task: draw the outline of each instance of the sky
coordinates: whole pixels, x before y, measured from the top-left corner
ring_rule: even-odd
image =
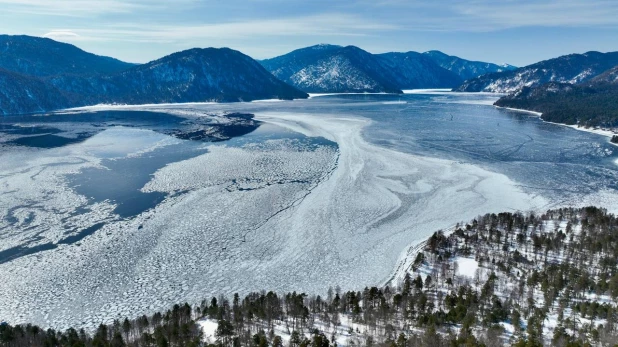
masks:
[[[274,57],[296,49],[320,43],[358,46],[372,53],[438,50],[467,59],[523,66],[562,55],[590,51],[618,51],[618,0],[612,0],[382,0],[304,0],[24,0],[0,0],[0,33],[42,36],[73,44],[87,51],[136,63],[144,63],[181,50],[197,47],[230,47],[258,59]]]

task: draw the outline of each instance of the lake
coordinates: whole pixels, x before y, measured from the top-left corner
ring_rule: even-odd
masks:
[[[85,108],[51,115],[6,117],[0,120],[0,210],[4,214],[0,220],[0,316],[12,323],[31,322],[60,329],[74,324],[92,327],[115,318],[150,313],[180,302],[196,302],[215,294],[266,290],[295,291],[322,294],[331,286],[358,289],[387,282],[406,249],[437,231],[489,212],[516,211],[543,211],[550,208],[589,205],[618,210],[618,154],[608,138],[544,122],[533,115],[493,108],[494,95],[429,92],[403,95],[333,95],[293,101],[226,104],[197,104]]]

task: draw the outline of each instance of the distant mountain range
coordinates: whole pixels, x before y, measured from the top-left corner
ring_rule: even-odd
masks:
[[[441,67],[450,71],[458,75],[463,81],[490,73],[509,71],[517,69],[515,66],[507,64],[498,65],[491,63],[476,61],[470,61],[455,56],[451,56],[441,52],[433,50],[423,53],[423,55],[427,56]]]
[[[18,36],[0,35],[0,68],[18,73],[40,77],[64,74],[105,74],[123,71],[135,65],[118,60],[113,58],[95,55],[84,51],[72,45],[45,38],[26,36]]]
[[[391,52],[377,55],[382,64],[388,68],[391,79],[402,89],[435,88],[448,88],[452,86],[457,85],[463,81],[457,74],[441,67],[429,57],[417,52],[395,53]]]
[[[399,53],[372,54],[354,46],[341,46],[322,44],[296,50],[278,57],[261,61],[262,65],[274,75],[280,79],[302,90],[309,92],[399,92],[403,89],[426,88],[451,88],[460,84],[469,76],[478,76],[474,74],[501,71],[512,67],[501,67],[494,64],[468,61],[457,57],[452,57],[437,51],[422,53],[413,52]]]
[[[556,82],[551,82],[535,87],[524,87],[519,91],[498,100],[495,104],[496,106],[516,108],[534,111],[542,113],[542,119],[547,121],[572,125],[578,125],[588,127],[601,127],[609,129],[618,129],[618,65],[580,84]]]
[[[516,92],[525,87],[536,87],[551,82],[578,84],[589,80],[610,69],[618,64],[618,52],[605,53],[595,52],[588,52],[583,54],[573,54],[547,60],[514,70],[486,74],[466,81],[454,90],[468,92],[485,92],[508,93]]]
[[[318,45],[300,49],[278,57],[258,62],[240,52],[225,48],[192,49],[172,54],[146,64],[138,65],[88,53],[74,46],[44,38],[0,35],[0,114],[43,112],[62,108],[103,103],[131,104],[218,101],[222,102],[249,101],[259,99],[286,99],[307,98],[306,92],[372,92],[401,93],[405,89],[428,88],[453,88],[457,91],[515,93],[509,101],[540,99],[556,90],[565,93],[569,90],[612,90],[618,75],[618,52],[608,53],[591,52],[564,56],[519,68],[506,64],[502,65],[466,60],[437,51],[373,54],[354,46]],[[549,82],[556,83],[535,90]]]
[[[283,99],[306,98],[307,94],[277,79],[252,58],[232,49],[193,49],[176,53],[143,65],[131,64],[85,52],[74,46],[43,38],[23,36],[1,36],[0,44],[0,114],[31,113],[50,111],[55,109],[105,103],[139,104],[149,103],[218,101],[222,102],[249,101],[259,99]]]

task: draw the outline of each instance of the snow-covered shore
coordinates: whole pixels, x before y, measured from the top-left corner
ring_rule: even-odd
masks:
[[[578,125],[570,125],[561,123],[546,121],[541,118],[543,122],[556,125],[567,127],[577,130],[595,134],[607,137],[610,139],[615,135],[618,135],[618,129],[606,129],[597,127],[593,128],[582,127]],[[496,108],[518,112],[532,114],[536,116],[541,117],[543,113],[539,112],[522,109],[513,108],[497,106],[493,106]],[[618,146],[618,144],[614,143],[610,141],[611,144]]]

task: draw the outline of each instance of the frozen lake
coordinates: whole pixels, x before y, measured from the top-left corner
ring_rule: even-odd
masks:
[[[382,283],[390,277],[406,247],[429,236],[432,232],[488,212],[541,210],[562,206],[601,205],[612,211],[618,210],[618,153],[605,137],[542,122],[536,116],[493,108],[494,95],[434,94],[401,95],[338,95],[288,102],[260,102],[236,104],[200,104],[96,108],[48,116],[6,117],[0,121],[0,239],[0,317],[12,323],[29,322],[60,328],[72,325],[95,326],[110,319],[147,313],[184,301],[195,302],[216,294],[265,290],[291,290],[323,294],[330,285],[352,290]]]

